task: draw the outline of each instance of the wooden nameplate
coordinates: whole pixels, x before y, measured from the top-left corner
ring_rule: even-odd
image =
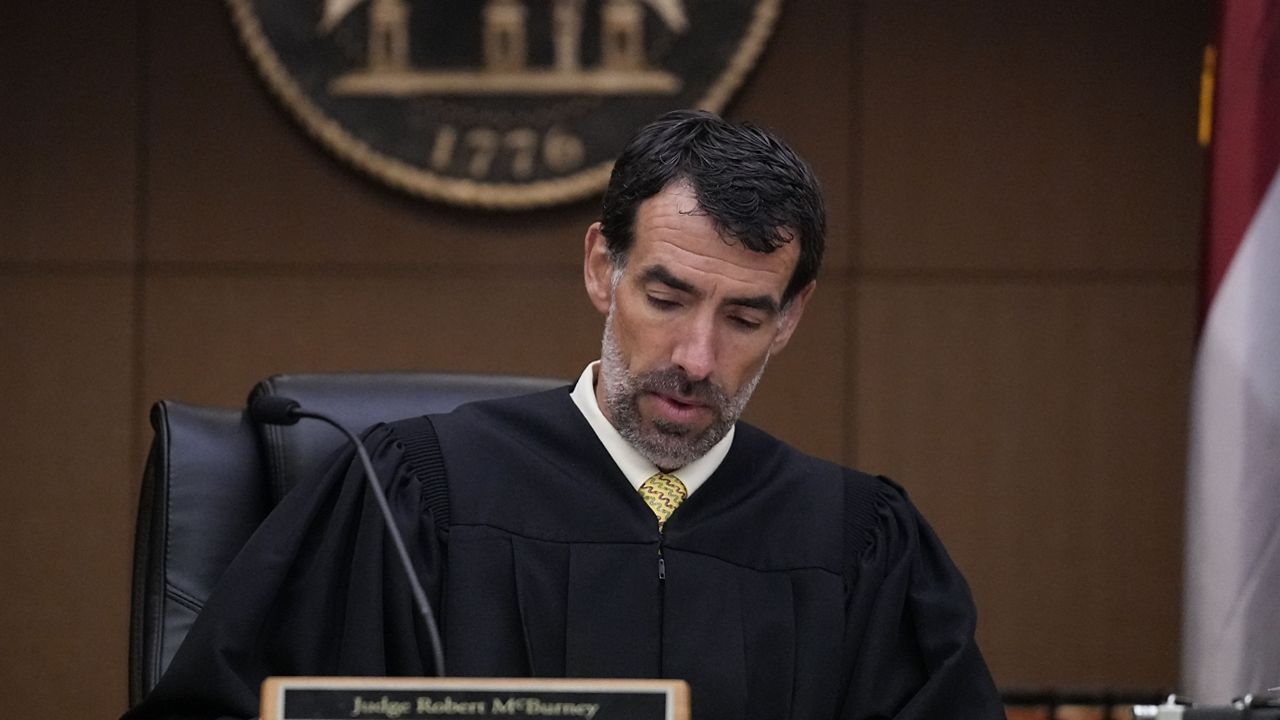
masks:
[[[689,720],[689,686],[682,680],[483,678],[272,677],[263,682],[261,698],[261,720],[472,720],[476,718],[523,718],[603,720]]]

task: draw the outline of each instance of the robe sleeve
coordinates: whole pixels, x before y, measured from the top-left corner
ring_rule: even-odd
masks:
[[[956,720],[1005,718],[1004,710],[989,671],[975,641],[976,611],[967,585],[935,534],[898,486],[883,478],[870,507],[850,508],[846,528],[851,549],[846,559],[846,661],[850,680],[841,717],[848,719],[893,718],[900,720],[923,720],[943,717]]]
[[[428,635],[412,603],[412,593],[353,447],[348,446],[326,474],[300,485],[286,496],[261,525],[229,567],[156,687],[124,720],[151,718],[246,718],[258,716],[260,684],[269,675],[433,675]],[[404,426],[420,420],[372,427],[363,438],[421,581],[434,606],[439,607],[443,537],[424,498],[439,496],[423,486],[413,442],[405,443]]]

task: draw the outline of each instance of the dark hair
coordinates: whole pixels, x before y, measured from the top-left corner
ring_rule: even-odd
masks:
[[[755,252],[770,253],[795,238],[799,243],[799,260],[781,300],[784,306],[817,275],[825,245],[825,212],[819,185],[811,169],[793,150],[770,132],[746,123],[731,123],[709,112],[683,110],[669,113],[637,131],[617,159],[603,201],[601,224],[611,259],[621,268],[634,241],[634,220],[639,205],[673,183],[686,180],[694,191],[699,206],[726,240],[735,241]]]

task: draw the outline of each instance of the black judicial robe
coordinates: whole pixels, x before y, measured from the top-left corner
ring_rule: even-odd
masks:
[[[739,423],[731,451],[705,485],[674,512],[661,535],[650,511],[607,454],[565,389],[465,406],[449,414],[376,426],[364,438],[441,623],[450,675],[480,676],[665,677],[689,680],[694,720],[753,718],[1003,718],[997,692],[973,638],[975,615],[967,586],[931,530],[895,484],[801,454],[748,424]],[[259,684],[266,675],[431,675],[428,638],[351,449],[329,472],[289,494],[238,556],[154,692],[125,718],[256,716]]]

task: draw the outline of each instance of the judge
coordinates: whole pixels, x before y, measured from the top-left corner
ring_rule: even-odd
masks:
[[[364,438],[440,620],[450,675],[479,676],[660,677],[687,679],[696,720],[751,718],[1000,718],[1003,710],[974,638],[975,612],[964,579],[902,489],[890,481],[810,457],[738,419],[772,355],[785,349],[813,296],[824,244],[825,215],[814,174],[790,148],[763,130],[699,112],[677,112],[642,129],[617,159],[600,218],[584,235],[586,294],[605,318],[601,357],[585,369],[575,386],[518,398],[469,404],[449,413],[376,425]],[[128,717],[253,717],[266,675],[420,675],[433,673],[430,647],[359,467],[349,450],[330,471],[288,494],[233,564],[157,687]]]

